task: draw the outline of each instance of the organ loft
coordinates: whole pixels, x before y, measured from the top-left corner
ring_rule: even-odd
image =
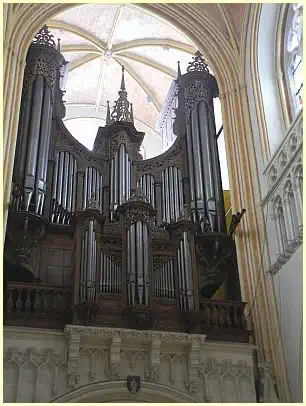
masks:
[[[241,301],[234,232],[244,212],[234,214],[230,220],[226,219],[214,114],[213,99],[218,97],[218,85],[200,52],[196,53],[185,72],[181,72],[179,63],[174,95],[164,121],[174,134],[175,141],[169,149],[157,157],[144,160],[139,151],[145,134],[134,127],[133,106],[129,99],[122,66],[122,78],[117,100],[113,107],[108,103],[106,125],[99,128],[92,152],[71,136],[62,121],[65,116],[64,93],[62,83],[66,62],[47,28],[43,27],[33,40],[27,55],[18,132],[10,209],[5,243],[4,264],[5,298],[5,324],[10,325],[43,328],[62,329],[68,324],[78,325],[206,334],[208,340],[248,342],[249,336],[243,315],[245,303]],[[223,293],[223,298],[215,298],[221,288]]]

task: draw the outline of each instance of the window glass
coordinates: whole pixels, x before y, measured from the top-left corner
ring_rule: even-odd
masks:
[[[296,115],[303,106],[303,52],[302,47],[303,27],[302,23],[303,15],[303,6],[300,4],[292,4],[289,9],[288,20],[289,27],[287,38],[287,42],[286,46],[287,48],[288,74],[294,110]]]

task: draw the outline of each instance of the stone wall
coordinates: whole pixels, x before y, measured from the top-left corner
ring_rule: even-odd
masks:
[[[256,402],[253,368],[253,352],[255,348],[252,344],[206,342],[206,336],[192,334],[76,326],[66,326],[64,332],[26,328],[4,327],[4,402],[75,402],[82,398],[85,402],[109,400],[109,391],[115,396],[116,390],[120,387],[120,401],[139,401],[146,394],[146,401],[155,401],[157,395],[161,401],[202,402]],[[129,392],[126,383],[129,375],[140,376],[140,391],[134,395]],[[99,393],[99,398],[91,398],[91,392],[96,391],[97,385],[103,387]]]

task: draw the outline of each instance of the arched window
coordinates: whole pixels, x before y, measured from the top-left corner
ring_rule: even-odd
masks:
[[[292,108],[293,118],[294,118],[303,106],[303,52],[302,48],[303,38],[303,30],[302,26],[303,14],[303,6],[300,4],[290,4],[288,10],[286,25],[286,29],[284,45],[285,69],[285,75],[287,78],[289,90],[289,95]]]

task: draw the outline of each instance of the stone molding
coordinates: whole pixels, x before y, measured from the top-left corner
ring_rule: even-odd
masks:
[[[302,244],[303,242],[303,228],[301,227],[299,231],[299,235],[292,241],[291,242],[288,247],[287,250],[280,254],[279,253],[276,260],[270,267],[267,272],[273,275],[277,273],[283,266],[283,265],[289,261],[289,260]]]
[[[67,325],[64,330],[67,336],[76,334],[83,335],[89,337],[99,337],[103,338],[108,339],[115,337],[120,337],[121,339],[125,339],[140,340],[146,342],[151,342],[157,339],[163,342],[172,343],[179,343],[184,345],[196,342],[198,342],[203,345],[207,336],[199,334],[178,333],[155,331],[146,331],[127,329],[117,328],[113,328],[95,327],[87,326]]]
[[[263,205],[274,195],[279,188],[281,183],[289,172],[291,172],[293,165],[299,158],[302,154],[303,142],[303,111],[301,111],[292,125],[289,129],[284,139],[278,149],[270,160],[264,171],[264,175],[266,176],[269,187],[269,191],[263,199]]]

